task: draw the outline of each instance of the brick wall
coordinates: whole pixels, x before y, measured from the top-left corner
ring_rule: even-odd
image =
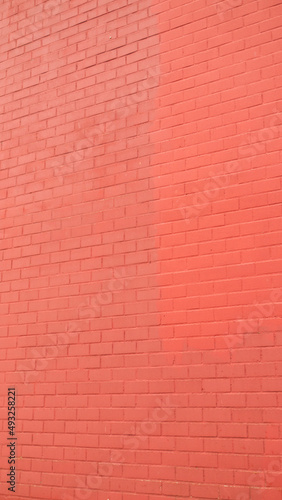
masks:
[[[0,25],[1,229],[0,237],[1,435],[1,500],[174,500],[178,499],[282,500],[281,413],[282,340],[281,335],[281,202],[280,151],[282,123],[281,84],[281,3],[277,0],[172,0],[50,0],[45,2],[30,0],[1,1]],[[16,432],[16,492],[8,492],[7,387],[17,387]]]

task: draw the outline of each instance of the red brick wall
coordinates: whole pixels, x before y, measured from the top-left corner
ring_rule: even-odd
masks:
[[[60,1],[2,0],[0,17],[1,237],[0,241],[1,335],[1,499],[24,500],[173,500],[180,499],[282,500],[281,416],[282,360],[281,317],[281,207],[280,146],[282,125],[281,82],[281,3],[277,0],[194,0],[124,0]],[[16,432],[16,493],[8,492],[7,387],[17,388]]]

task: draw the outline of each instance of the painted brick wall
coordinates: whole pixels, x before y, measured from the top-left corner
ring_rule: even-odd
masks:
[[[282,123],[281,84],[281,2],[277,0],[95,0],[1,1],[0,26],[1,228],[0,239],[1,293],[0,314],[1,448],[0,500],[175,500],[179,499],[282,500],[281,424],[282,420],[281,253],[281,195],[280,152]],[[17,387],[16,428],[16,492],[8,492],[7,387]]]

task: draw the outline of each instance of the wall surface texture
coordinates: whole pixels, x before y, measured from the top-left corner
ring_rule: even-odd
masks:
[[[281,153],[282,111],[281,94],[281,0],[0,0],[0,144],[0,291],[1,471],[0,500],[204,500],[282,500],[282,404]],[[16,492],[8,491],[8,463],[7,390],[16,388]]]

